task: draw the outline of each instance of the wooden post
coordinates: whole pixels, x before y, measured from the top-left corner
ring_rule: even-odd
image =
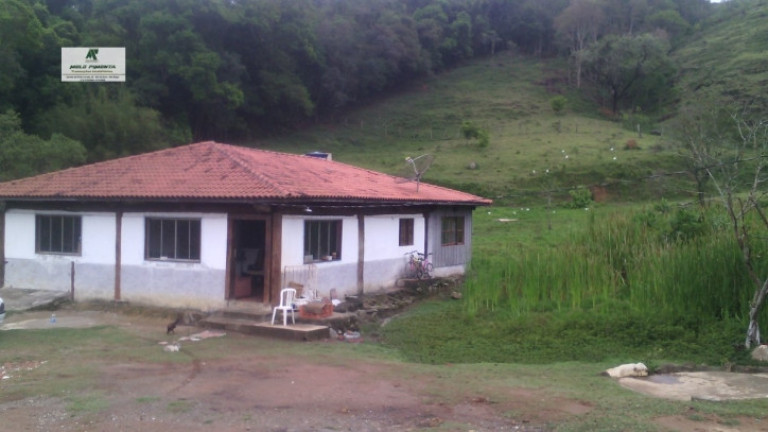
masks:
[[[0,201],[0,287],[4,286],[5,257],[4,249],[5,231],[5,213],[6,205],[4,201]]]
[[[236,253],[234,245],[234,226],[236,222],[230,214],[227,220],[226,258],[225,271],[225,300],[235,300],[235,289],[236,271],[234,263]]]
[[[272,212],[272,218],[271,231],[270,235],[272,240],[270,249],[271,255],[270,264],[267,270],[270,274],[265,280],[265,285],[269,279],[269,289],[265,289],[265,302],[272,304],[278,304],[282,281],[282,266],[281,261],[282,239],[282,220],[283,214],[279,212]]]
[[[73,302],[75,298],[75,262],[71,260],[70,283],[70,297]]]
[[[359,295],[364,294],[364,282],[365,254],[365,218],[363,214],[357,214],[358,224],[358,254],[357,277],[357,290]]]
[[[115,268],[114,275],[115,273],[114,288],[114,301],[121,301],[121,248],[122,220],[123,214],[122,210],[115,213],[116,219],[115,250]],[[74,299],[74,287],[73,289],[73,301]]]

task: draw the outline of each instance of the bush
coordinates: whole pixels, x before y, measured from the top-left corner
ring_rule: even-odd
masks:
[[[585,208],[589,207],[593,203],[592,197],[592,193],[587,187],[579,186],[578,188],[570,190],[569,193],[572,199],[573,200],[565,207],[574,209]]]
[[[567,103],[567,99],[562,95],[558,95],[550,99],[550,105],[555,114],[561,114],[564,110]]]
[[[706,227],[703,216],[687,209],[680,208],[670,222],[670,228],[669,237],[673,240],[690,240],[698,237],[706,231]]]
[[[472,139],[477,139],[479,145],[482,149],[488,146],[490,141],[489,139],[489,135],[487,131],[475,125],[470,121],[466,121],[462,123],[461,130],[463,136],[468,142]]]

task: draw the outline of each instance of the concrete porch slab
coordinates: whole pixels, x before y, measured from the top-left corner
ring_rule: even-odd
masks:
[[[0,289],[0,295],[3,299],[5,306],[7,312],[13,312],[44,309],[55,309],[62,304],[70,301],[70,294],[67,292],[42,290],[11,288],[5,287]]]
[[[222,316],[210,316],[201,321],[200,325],[207,328],[223,330],[247,334],[278,338],[290,340],[307,341],[311,341],[327,339],[330,337],[330,330],[328,326],[302,323],[290,324],[283,326],[281,322],[273,325],[268,321],[255,321],[251,319]]]

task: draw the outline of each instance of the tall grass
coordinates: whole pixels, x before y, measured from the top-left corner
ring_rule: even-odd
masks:
[[[467,313],[474,315],[481,310],[502,310],[522,315],[530,312],[577,311],[612,314],[628,311],[641,314],[686,317],[697,320],[743,318],[755,287],[748,277],[741,254],[730,231],[711,222],[718,219],[717,209],[704,214],[682,209],[675,212],[663,210],[593,212],[584,230],[571,232],[556,246],[516,248],[512,243],[493,254],[478,252],[471,264],[465,288]],[[758,265],[763,271],[768,268],[763,258]],[[755,251],[754,256],[766,256],[764,251]]]

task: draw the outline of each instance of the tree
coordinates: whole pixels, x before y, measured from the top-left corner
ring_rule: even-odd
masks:
[[[24,133],[21,129],[21,119],[15,111],[9,110],[0,115],[0,181],[4,181],[62,169],[84,163],[86,159],[86,150],[81,144],[60,134],[53,134],[49,140],[43,140],[37,136]]]
[[[566,39],[575,71],[576,87],[580,89],[581,83],[583,56],[586,48],[596,42],[604,20],[603,12],[599,3],[595,0],[572,0],[570,4],[555,20],[555,27],[560,37]]]
[[[729,111],[721,107],[711,99],[702,96],[696,103],[688,104],[680,107],[679,114],[673,121],[673,136],[683,149],[682,153],[688,171],[696,182],[696,196],[701,207],[706,206],[708,197],[707,187],[710,177],[706,169],[711,160],[703,155],[713,155],[718,154],[723,143],[731,142],[736,135],[733,120]]]
[[[613,113],[617,113],[621,106],[640,107],[646,112],[653,112],[669,97],[676,69],[667,53],[668,45],[665,40],[650,34],[644,34],[637,36],[607,36],[587,49],[584,58],[588,75],[603,98],[609,100]]]
[[[709,119],[702,117],[692,120],[697,127],[684,134],[686,147],[696,166],[704,172],[717,192],[719,202],[726,211],[735,240],[742,253],[743,262],[754,287],[748,311],[749,323],[746,333],[745,347],[750,348],[752,344],[761,344],[761,339],[758,319],[768,294],[768,270],[759,255],[768,229],[768,213],[765,202],[765,188],[768,147],[768,118],[752,116],[747,110],[730,110],[729,115],[731,123],[724,133],[710,134],[698,131],[717,129],[705,123]],[[721,118],[724,108],[709,108]]]
[[[137,106],[133,95],[124,87],[89,86],[69,83],[81,90],[72,100],[53,107],[38,118],[37,132],[44,137],[58,133],[74,138],[88,149],[90,162],[141,153],[166,147],[170,145],[191,141],[190,133],[183,130],[176,131],[175,137],[171,135],[172,129],[164,126],[159,112],[150,108]]]

